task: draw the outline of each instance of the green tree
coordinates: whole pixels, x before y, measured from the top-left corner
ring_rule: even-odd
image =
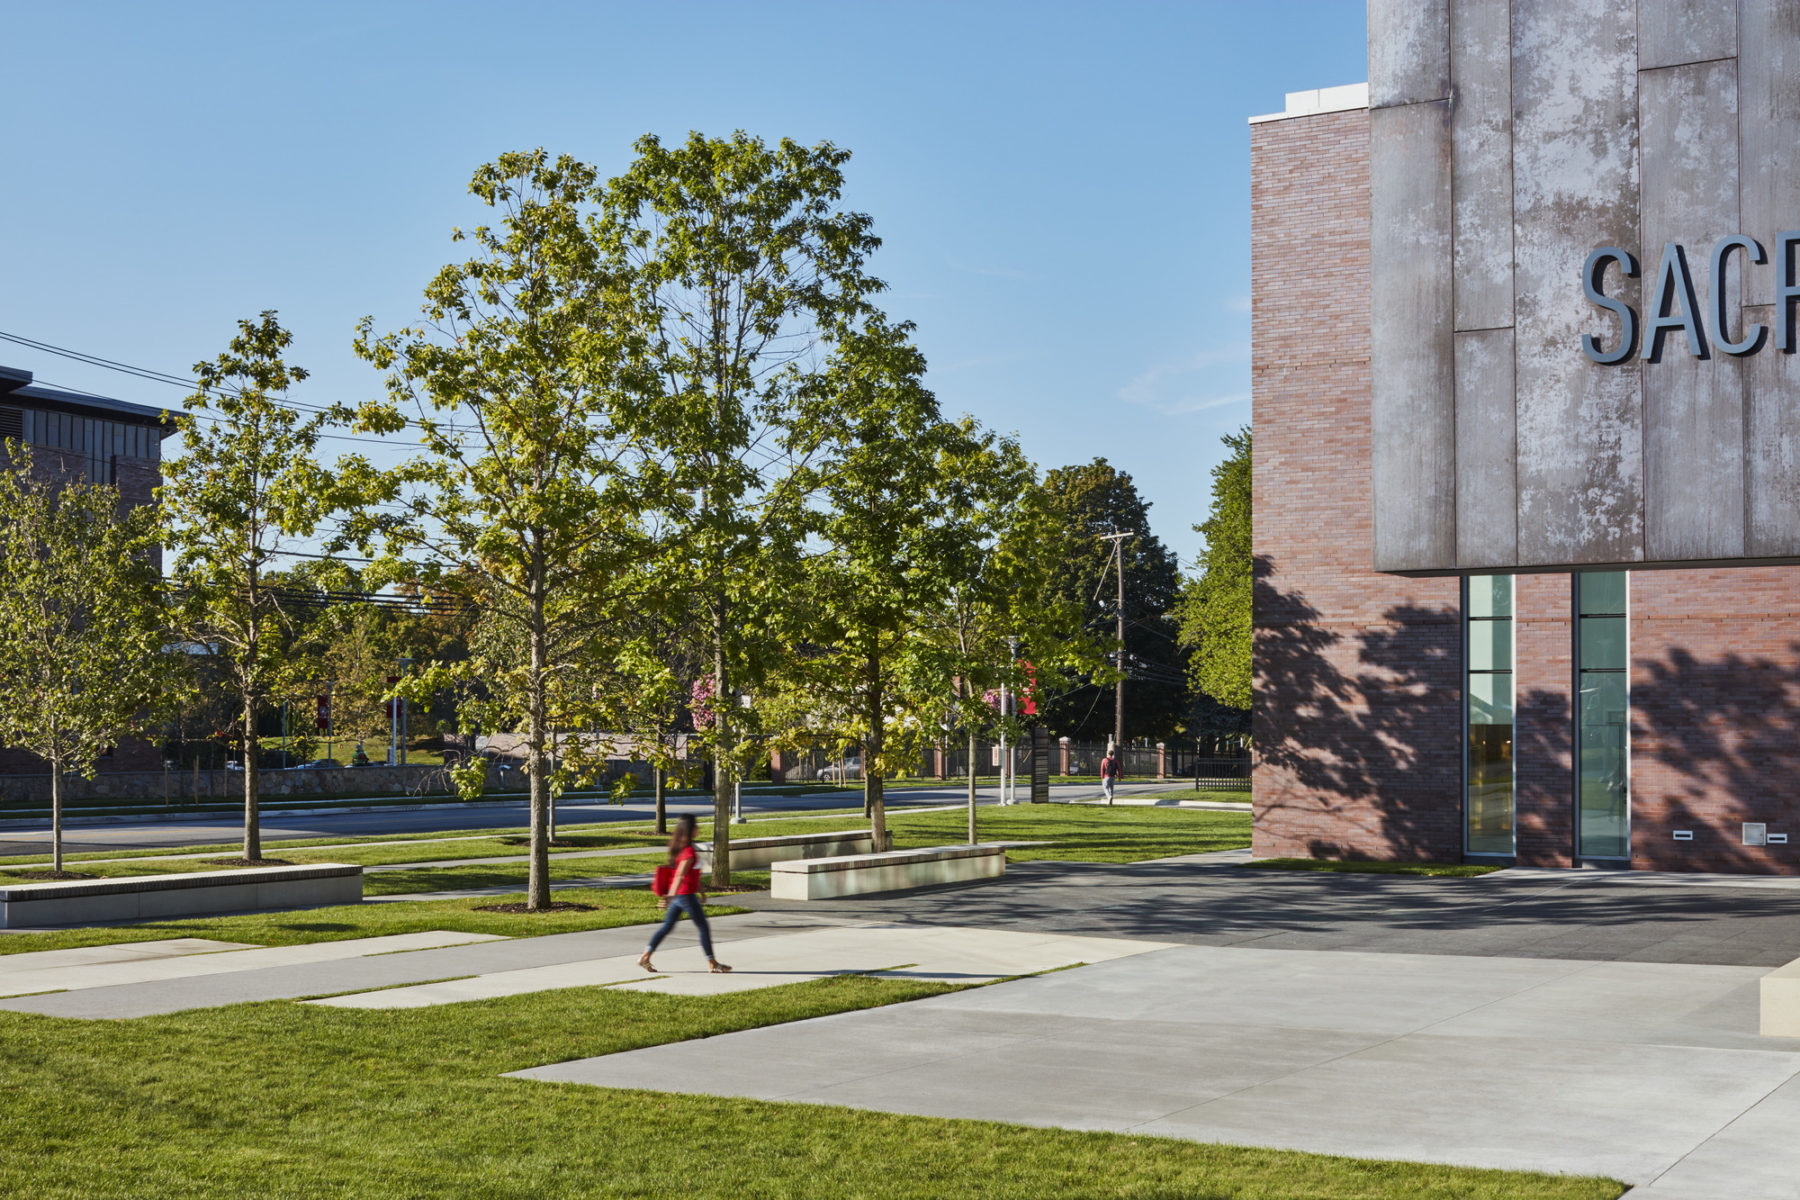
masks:
[[[1241,736],[1247,732],[1251,693],[1252,628],[1252,430],[1247,426],[1222,438],[1231,453],[1213,469],[1212,508],[1207,520],[1194,527],[1206,540],[1197,575],[1185,584],[1179,611],[1181,643],[1190,650],[1192,686],[1218,710],[1208,714],[1206,731],[1216,736]]]
[[[847,152],[825,143],[809,148],[784,139],[774,147],[740,132],[727,139],[693,134],[678,147],[644,136],[629,171],[607,183],[596,230],[617,295],[609,315],[613,328],[630,335],[634,360],[651,376],[644,434],[664,452],[675,482],[693,501],[672,509],[663,574],[702,612],[711,685],[721,699],[700,735],[715,760],[714,880],[730,883],[729,826],[733,779],[758,744],[740,734],[745,714],[732,700],[756,687],[773,646],[767,626],[798,562],[803,497],[794,485],[790,441],[799,399],[820,384],[819,350],[855,326],[882,285],[865,272],[866,260],[879,244],[865,215],[838,210]]]
[[[182,456],[165,464],[165,482],[157,492],[174,557],[172,577],[181,597],[181,622],[187,636],[209,647],[221,662],[235,696],[243,766],[244,825],[243,859],[261,861],[256,745],[258,712],[267,698],[287,683],[294,660],[287,642],[293,626],[280,590],[269,578],[290,539],[311,537],[336,503],[331,478],[314,458],[319,434],[331,418],[324,412],[301,413],[286,398],[290,388],[307,377],[306,371],[283,360],[293,338],[267,310],[256,320],[242,320],[226,352],[195,367],[199,385],[176,420],[184,439]]]
[[[943,420],[936,399],[922,384],[925,358],[909,340],[910,326],[890,327],[878,319],[839,340],[828,382],[802,402],[799,447],[819,458],[805,474],[807,489],[815,498],[821,551],[810,559],[802,611],[809,627],[787,640],[811,642],[814,651],[795,659],[807,695],[850,716],[844,732],[861,745],[866,808],[877,847],[886,845],[884,778],[916,759],[929,720],[925,710],[942,706],[942,693],[931,686],[920,628],[924,615],[946,603],[962,530],[943,516],[956,480],[945,472],[964,430]]]
[[[349,479],[372,501],[403,501],[404,517],[366,507],[353,526],[359,536],[383,538],[395,572],[409,572],[423,584],[461,597],[480,614],[481,630],[460,675],[480,682],[464,713],[488,731],[523,727],[530,792],[529,908],[540,911],[550,904],[548,853],[554,771],[578,768],[562,754],[553,769],[554,729],[608,725],[608,696],[594,692],[579,671],[644,596],[637,571],[649,554],[641,515],[666,500],[664,475],[629,430],[645,421],[629,407],[644,388],[626,386],[627,355],[604,306],[610,281],[585,222],[597,188],[592,167],[540,151],[506,154],[475,172],[469,189],[498,219],[454,238],[474,242],[474,257],[443,268],[426,288],[421,324],[377,339],[364,319],[356,352],[387,374],[387,397],[358,410],[358,428],[391,433],[415,425],[426,452],[388,473],[356,470]],[[411,680],[414,696],[453,685],[452,672],[442,665]],[[401,560],[420,552],[427,562],[407,568]]]
[[[1123,542],[1125,642],[1124,737],[1162,739],[1175,735],[1186,706],[1186,660],[1171,613],[1180,595],[1178,559],[1150,530],[1149,509],[1129,476],[1100,457],[1089,463],[1049,471],[1041,486],[1042,502],[1050,518],[1039,548],[1049,561],[1049,591],[1058,603],[1081,611],[1084,628],[1116,655],[1117,584],[1111,546],[1101,535],[1129,531],[1135,535]],[[1083,741],[1105,741],[1114,728],[1113,670],[1061,671],[1049,697],[1047,721],[1059,734]]]
[[[101,755],[126,736],[143,729],[154,703],[173,698],[173,667],[163,658],[168,628],[153,557],[155,541],[154,511],[142,507],[123,512],[116,487],[35,477],[29,447],[8,439],[5,466],[0,469],[0,664],[0,743],[30,751],[50,764],[52,785],[52,871],[63,874],[62,777],[71,771],[92,779]]]
[[[1092,671],[1100,661],[1080,629],[1080,611],[1058,602],[1050,590],[1046,556],[1037,549],[1055,532],[1032,466],[1015,441],[981,430],[965,417],[944,459],[942,519],[946,527],[943,568],[948,584],[942,604],[923,614],[924,651],[933,657],[929,671],[937,696],[948,698],[942,709],[944,736],[959,726],[966,737],[970,764],[968,787],[968,838],[977,841],[975,757],[978,739],[1004,727],[1021,732],[1024,723],[1001,713],[988,699],[1004,687],[1023,696],[1041,679],[1063,672]]]

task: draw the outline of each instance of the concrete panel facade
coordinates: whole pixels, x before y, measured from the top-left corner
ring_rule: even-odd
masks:
[[[1511,555],[1516,545],[1515,458],[1516,431],[1513,397],[1514,335],[1510,328],[1459,332],[1455,334],[1457,552],[1460,561],[1497,561]]]
[[[1781,266],[1734,254],[1724,280],[1712,281],[1711,251],[1721,237],[1744,233],[1772,252],[1776,234],[1800,223],[1800,7],[1780,0],[1475,0],[1446,6],[1430,0],[1381,0],[1369,9],[1375,270],[1371,372],[1376,396],[1373,566],[1391,572],[1464,572],[1764,561],[1800,555],[1800,507],[1788,502],[1793,486],[1787,361],[1769,340],[1743,357],[1717,350],[1753,320],[1770,325],[1784,314],[1743,313],[1743,304],[1770,305]],[[1513,329],[1513,480],[1504,480],[1486,455],[1471,479],[1463,430],[1487,421],[1500,381],[1451,371],[1457,450],[1447,458],[1433,451],[1436,424],[1426,420],[1423,451],[1391,415],[1435,414],[1441,403],[1444,324],[1456,332]],[[1666,352],[1651,363],[1634,353],[1608,365],[1583,353],[1583,334],[1609,349],[1618,342],[1620,319],[1584,294],[1584,262],[1599,247],[1616,247],[1636,258],[1639,274],[1606,268],[1603,293],[1633,308],[1642,346],[1666,246],[1683,246],[1692,294],[1675,287],[1668,311],[1695,310],[1698,355],[1680,330],[1661,339]],[[1469,503],[1489,510],[1512,506],[1516,540],[1467,539]],[[1445,188],[1452,208],[1448,246],[1427,216]],[[1447,155],[1423,115],[1448,96]],[[1388,257],[1387,246],[1423,228],[1431,232],[1404,257]],[[1713,313],[1714,286],[1724,301],[1723,325]],[[1456,477],[1447,492],[1432,465]],[[1450,302],[1438,311],[1445,276]]]
[[[1664,331],[1659,358],[1641,365],[1645,469],[1645,558],[1656,561],[1738,558],[1744,556],[1744,428],[1741,360],[1710,347],[1707,359],[1685,352],[1685,332]],[[1704,339],[1710,343],[1715,335],[1703,325],[1713,284],[1708,249],[1723,232],[1736,232],[1738,221],[1736,63],[1731,58],[1640,72],[1641,207],[1646,286],[1655,291],[1651,249],[1674,243],[1685,247],[1695,295],[1673,297],[1684,308],[1697,300]],[[1659,340],[1647,328],[1643,336],[1652,345]]]
[[[1371,217],[1373,306],[1387,317],[1373,326],[1374,347],[1386,369],[1373,380],[1374,471],[1378,501],[1374,517],[1375,559],[1393,569],[1427,569],[1455,553],[1455,393],[1451,276],[1436,268],[1450,253],[1452,234],[1449,103],[1445,100],[1373,109],[1369,114],[1369,172],[1406,183],[1373,192]]]

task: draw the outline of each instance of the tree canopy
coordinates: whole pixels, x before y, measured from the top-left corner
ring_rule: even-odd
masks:
[[[1191,680],[1200,700],[1196,733],[1230,737],[1247,736],[1251,691],[1252,619],[1252,430],[1247,426],[1223,439],[1231,453],[1213,469],[1212,506],[1207,520],[1194,527],[1207,540],[1196,576],[1185,586],[1179,612],[1181,643],[1191,651]]]
[[[1139,494],[1130,476],[1098,457],[1089,463],[1050,470],[1039,487],[1047,518],[1040,545],[1049,571],[1048,591],[1057,603],[1081,614],[1082,627],[1111,653],[1116,638],[1117,586],[1113,573],[1111,546],[1101,535],[1130,531],[1123,550],[1125,585],[1125,738],[1161,740],[1175,736],[1186,708],[1186,654],[1179,645],[1172,612],[1180,593],[1178,558],[1150,531],[1149,504]],[[1111,671],[1064,671],[1047,691],[1046,721],[1056,734],[1080,741],[1105,741],[1114,727]]]

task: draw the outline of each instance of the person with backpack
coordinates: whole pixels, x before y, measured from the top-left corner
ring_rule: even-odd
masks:
[[[1108,753],[1101,763],[1102,790],[1108,805],[1113,803],[1115,786],[1120,773],[1120,763],[1117,750],[1110,747]]]
[[[670,837],[667,865],[657,870],[653,888],[667,914],[652,936],[638,963],[644,970],[653,972],[652,955],[685,911],[696,926],[702,949],[712,973],[727,973],[732,969],[715,958],[704,906],[705,897],[700,887],[700,870],[696,851],[693,844],[696,824],[693,814],[680,814]]]

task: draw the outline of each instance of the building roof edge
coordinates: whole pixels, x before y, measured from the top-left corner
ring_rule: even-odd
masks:
[[[1286,107],[1284,112],[1248,117],[1248,123],[1252,125],[1313,115],[1367,108],[1369,101],[1368,83],[1360,83],[1288,93],[1285,97]]]

